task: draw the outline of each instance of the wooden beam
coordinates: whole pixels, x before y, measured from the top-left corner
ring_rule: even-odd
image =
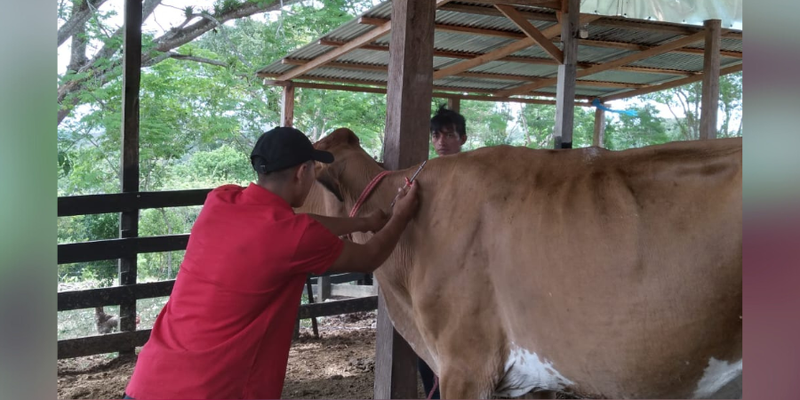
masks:
[[[599,147],[603,147],[606,121],[605,116],[605,111],[599,107],[595,109],[594,131],[593,136],[593,146]]]
[[[487,73],[477,72],[464,72],[454,75],[458,76],[486,79],[508,80],[517,81],[526,81],[531,82],[546,78],[541,77],[520,75]],[[345,63],[333,62],[326,65],[330,67],[353,70],[365,71],[388,72],[388,66],[380,65],[365,64]],[[630,88],[635,89],[648,86],[644,84],[637,84],[617,82],[611,82],[586,80],[577,82],[582,86],[614,88]],[[290,60],[286,59],[284,63],[296,65],[303,65],[309,61],[303,60]]]
[[[667,82],[662,84],[649,86],[641,89],[619,93],[599,98],[601,101],[606,102],[628,98],[660,91],[684,85],[702,80],[704,76],[701,74]],[[732,73],[742,71],[743,64],[738,64],[720,69],[720,76]]]
[[[562,13],[561,34],[563,46],[563,62],[558,68],[556,102],[556,110],[554,132],[554,148],[559,149],[567,149],[572,148],[572,140],[574,124],[574,108],[577,66],[579,17],[580,9],[580,0],[568,0],[563,3],[570,11],[566,14]]]
[[[689,76],[696,74],[692,72],[670,69],[627,66],[616,68],[621,71],[662,74],[679,75]],[[515,62],[528,64],[541,65],[552,65],[557,66],[558,62],[548,58],[527,57],[513,56],[506,56],[495,60],[498,61]],[[434,50],[434,56],[458,59],[473,59],[482,56],[483,54],[454,52],[450,51]],[[372,45],[367,45],[360,47],[363,49],[377,51],[389,51],[388,46]],[[333,46],[341,46],[347,42],[343,42],[326,40],[320,40],[318,43]],[[588,68],[602,64],[596,63],[592,63],[582,62],[577,65],[582,68]],[[260,77],[274,76],[268,74],[258,73]],[[287,63],[293,63],[300,60],[287,60]],[[307,59],[302,62],[307,63]]]
[[[458,97],[452,97],[447,99],[447,108],[457,113],[460,113],[460,100],[462,100]]]
[[[512,102],[532,104],[555,105],[555,100],[549,100],[524,98],[514,97],[516,98],[490,96],[470,95],[466,95],[459,93],[433,92],[433,97],[440,98],[449,98],[456,97],[465,100],[487,101],[498,102]],[[362,92],[386,94],[386,88],[324,84],[310,82],[292,81],[296,88],[307,88],[325,90],[337,90],[355,92]],[[264,84],[268,85],[281,86],[282,82],[278,81],[265,81]],[[553,97],[554,93],[534,93],[534,95],[539,95],[547,97]],[[592,106],[587,102],[576,102],[575,106]],[[582,99],[587,100],[597,96],[576,96],[577,99]]]
[[[491,7],[486,7],[474,5],[458,4],[448,4],[438,8],[442,10],[458,12],[477,15],[494,16],[504,16],[501,12],[495,8]],[[551,12],[529,10],[531,11],[521,11],[521,13],[526,19],[553,22],[557,22],[557,16]]]
[[[179,234],[177,235],[168,235],[141,237],[132,237],[84,242],[77,243],[61,244],[57,245],[58,264],[64,264],[125,258],[129,258],[141,253],[173,251],[184,250],[188,242],[189,234]]]
[[[286,81],[290,80],[327,63],[364,45],[387,34],[392,29],[392,21],[388,21],[382,25],[377,27],[353,40],[348,42],[342,46],[334,49],[312,60],[308,63],[293,69],[279,76],[277,80]]]
[[[561,10],[561,0],[470,0],[470,2],[475,3],[480,3],[496,5],[507,5],[509,4],[527,6],[533,6],[553,9],[557,10]]]
[[[65,340],[59,340],[57,344],[57,359],[63,359],[79,357],[98,354],[112,353],[126,349],[133,349],[144,345],[149,339],[151,330],[139,330],[141,331],[122,332]]]
[[[142,30],[142,0],[125,0],[124,7],[123,72],[123,107],[122,117],[123,121],[121,161],[121,192],[126,193],[139,192],[139,97],[141,74]],[[118,276],[120,285],[132,285],[137,283],[137,255],[134,253],[118,260]],[[127,332],[135,331],[136,303],[134,299],[120,303],[119,327],[121,331]],[[120,213],[120,238],[134,238],[138,236],[138,226],[139,212],[137,210]],[[120,349],[120,355],[134,355],[134,346],[130,346]]]
[[[717,130],[717,119],[719,99],[720,53],[719,53],[721,42],[721,20],[717,19],[713,19],[704,21],[705,31],[705,43],[704,68],[702,88],[701,113],[699,139],[712,139],[716,138]]]
[[[521,39],[527,36],[524,34],[515,32],[492,29],[488,29],[438,23],[434,25],[436,31],[450,32],[495,37],[515,39]],[[364,24],[378,26],[388,21],[388,19],[365,17],[360,17],[358,21],[359,23]]]
[[[324,302],[318,301],[317,303],[301,305],[298,314],[300,319],[305,319],[317,317],[338,315],[359,312],[376,310],[378,307],[378,296],[370,296],[361,298]]]
[[[560,64],[563,63],[564,56],[561,50],[553,44],[550,38],[548,38],[544,35],[512,6],[501,4],[495,4],[495,7],[505,15],[509,19],[524,33]]]
[[[387,88],[387,116],[385,132],[384,165],[390,170],[402,169],[427,159],[429,148],[429,124],[433,85],[432,81],[435,19],[436,5],[431,1],[408,0],[392,0],[391,20],[395,24],[390,43],[390,59]],[[374,391],[374,399],[409,399],[417,397],[417,356],[410,347],[393,328],[382,293],[379,288]]]
[[[434,80],[466,71],[479,65],[500,59],[535,44],[532,38],[527,37],[523,39],[479,56],[439,70],[434,73]],[[542,30],[542,34],[549,39],[559,34],[561,28],[559,23]],[[598,16],[585,14],[580,17],[581,24],[588,23],[600,17]]]
[[[353,40],[348,42],[344,45],[317,57],[309,63],[289,71],[278,77],[278,80],[287,81],[292,79],[329,62],[362,46],[387,34],[392,28],[392,21],[390,20]],[[452,0],[436,0],[435,8]]]
[[[630,63],[651,57],[679,48],[687,46],[704,38],[705,32],[699,32],[692,35],[637,53],[626,56],[618,59],[581,70],[577,72],[577,77],[580,78],[608,70],[618,68]],[[557,82],[557,78],[547,78],[540,81],[497,92],[497,96],[510,96],[553,85]]]
[[[131,332],[125,332],[85,337],[76,339],[59,340],[57,344],[58,350],[57,358],[61,359],[116,352],[122,349],[142,346],[149,340],[151,329]],[[305,319],[317,317],[328,316],[375,310],[378,305],[377,295],[359,298],[334,301],[324,303],[306,304],[300,305],[298,314],[300,318]]]
[[[108,213],[127,212],[140,209],[191,206],[202,205],[211,189],[199,189],[197,190],[167,191],[159,192],[140,192],[58,197],[57,213],[59,217]]]
[[[294,106],[295,94],[294,86],[290,80],[289,84],[285,85],[283,89],[281,107],[281,126],[292,127],[293,125]]]
[[[135,285],[119,286],[103,288],[73,291],[59,292],[57,296],[57,311],[64,311],[113,305],[118,305],[121,301],[125,301],[169,296],[174,286],[175,280],[146,283],[139,283]]]

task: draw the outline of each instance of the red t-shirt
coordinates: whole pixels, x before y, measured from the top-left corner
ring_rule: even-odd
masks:
[[[303,287],[308,273],[322,274],[333,264],[343,250],[343,242],[320,224],[306,215],[297,215],[282,198],[253,183],[245,189],[236,185],[223,186],[211,191],[192,229],[184,259],[169,300],[157,318],[149,340],[142,349],[126,392],[131,397],[139,399],[262,398],[281,398],[290,345]]]

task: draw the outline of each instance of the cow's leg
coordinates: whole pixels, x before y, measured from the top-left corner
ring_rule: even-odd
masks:
[[[440,393],[441,399],[486,399],[490,398],[492,391],[488,384],[475,376],[469,373],[460,372],[456,373],[449,373],[447,371],[439,378],[440,386]]]

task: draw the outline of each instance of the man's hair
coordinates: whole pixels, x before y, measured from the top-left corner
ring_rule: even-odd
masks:
[[[303,163],[276,171],[265,173],[257,172],[259,182],[270,181],[286,181],[293,175],[295,170]],[[313,165],[314,160],[310,160],[305,162],[306,163],[312,163]],[[255,162],[258,157],[254,157],[253,164]]]
[[[446,129],[448,130],[453,129],[462,137],[466,135],[465,118],[460,114],[452,110],[446,108],[445,104],[441,104],[435,115],[431,118],[430,127],[430,132],[432,133]]]

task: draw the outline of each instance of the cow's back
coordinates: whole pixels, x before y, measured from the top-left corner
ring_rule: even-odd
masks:
[[[617,152],[594,148],[563,151],[500,147],[483,149],[433,161],[420,176],[423,203],[409,235],[415,266],[407,281],[417,309],[405,314],[416,314],[417,340],[442,341],[451,327],[464,323],[463,314],[483,322],[478,341],[498,343],[507,352],[526,352],[549,364],[549,369],[573,383],[572,389],[584,394],[617,397],[666,396],[691,397],[710,362],[734,364],[741,361],[741,139],[723,139],[704,142],[688,142]]]

